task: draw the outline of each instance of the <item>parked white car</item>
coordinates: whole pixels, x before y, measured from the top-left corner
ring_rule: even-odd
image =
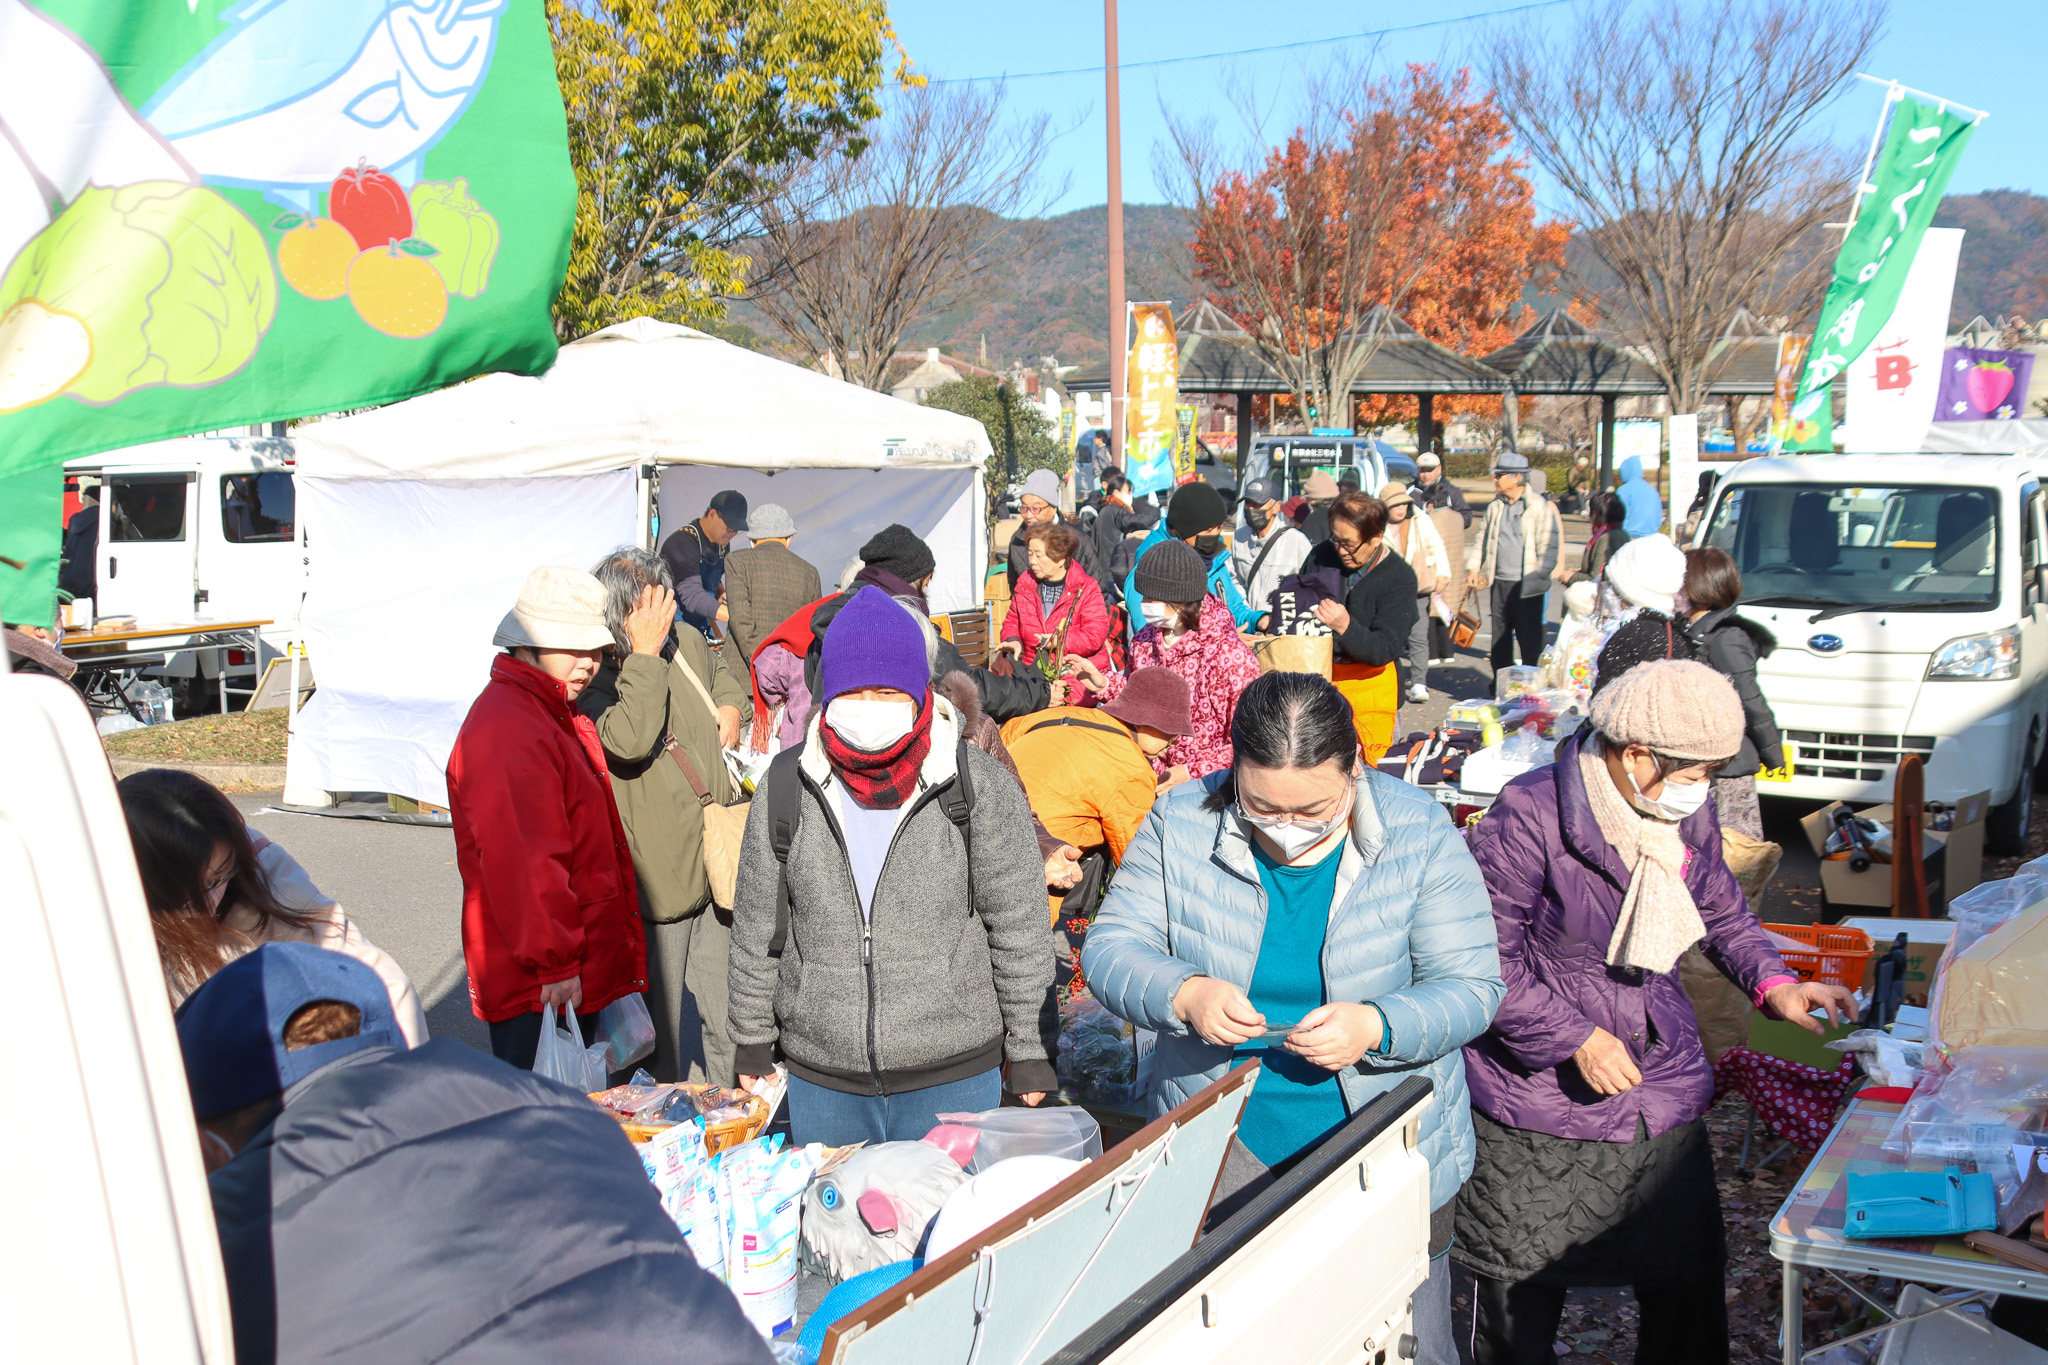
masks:
[[[236,650],[229,655],[228,676],[247,689],[270,658],[284,651],[304,592],[306,565],[298,540],[292,445],[288,438],[196,437],[159,442],[70,460],[65,474],[99,478],[100,527],[94,566],[96,615],[131,615],[140,623],[267,619],[260,658]],[[220,669],[215,650],[174,652],[158,672],[181,690],[211,691]]]
[[[2018,456],[1920,454],[1767,458],[1742,461],[1721,481],[1696,543],[1721,547],[1733,555],[1743,578],[1743,614],[1772,630],[1779,647],[1758,665],[1758,680],[1789,743],[1790,780],[1759,783],[1762,794],[1861,802],[1890,801],[1897,764],[1906,752],[1923,757],[1928,799],[1951,802],[1988,789],[1993,805],[1985,836],[1993,853],[2022,853],[2048,726],[2048,531],[2034,462]]]

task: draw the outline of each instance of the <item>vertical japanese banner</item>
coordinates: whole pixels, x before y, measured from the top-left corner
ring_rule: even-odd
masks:
[[[1770,452],[1782,451],[1793,438],[1795,428],[1791,414],[1805,362],[1811,343],[1811,337],[1784,333],[1779,338],[1767,444]]]
[[[1066,407],[1060,411],[1058,426],[1060,446],[1064,450],[1073,451],[1075,447],[1076,415],[1074,408]]]
[[[1946,186],[1974,128],[1974,119],[1900,95],[1892,103],[1891,122],[1856,218],[1840,248],[1792,413],[1799,429],[1789,448],[1822,452],[1834,449],[1830,385],[1865,353],[1897,307],[1905,281]]]
[[[1196,408],[1189,405],[1177,405],[1175,409],[1176,437],[1174,460],[1175,486],[1195,481],[1196,443],[1194,434],[1197,416]]]
[[[1175,485],[1174,449],[1177,435],[1177,347],[1171,305],[1163,302],[1130,303],[1131,341],[1127,356],[1127,394],[1125,445],[1126,473],[1131,480],[1133,494],[1141,495],[1167,490]]]
[[[1918,247],[1892,313],[1875,335],[1865,353],[1850,364],[1847,374],[1847,423],[1841,441],[1847,453],[1900,453],[1920,450],[1935,414],[1936,396],[1942,382],[1942,359],[1956,268],[1964,231],[1953,229],[1928,229]]]
[[[368,1],[0,0],[0,473],[58,480],[63,459],[168,437],[390,402],[492,370],[541,373],[557,352],[550,308],[563,277],[577,195],[548,27],[540,0]],[[23,527],[16,499],[0,510],[0,555],[34,560],[60,536],[58,521]],[[46,620],[53,587],[0,569],[8,620]]]

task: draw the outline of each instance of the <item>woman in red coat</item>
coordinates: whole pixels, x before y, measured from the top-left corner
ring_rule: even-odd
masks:
[[[544,566],[531,572],[514,608],[501,623],[493,642],[507,649],[493,660],[490,682],[471,706],[448,762],[447,783],[463,893],[463,941],[473,1012],[489,1026],[493,1053],[516,1067],[532,1068],[545,1003],[580,1015],[584,1040],[593,1042],[597,1013],[618,998],[645,991],[645,949],[633,865],[594,725],[573,706],[612,639],[604,619],[605,590],[594,576],[572,567]]]
[[[1028,571],[1017,582],[1002,629],[998,652],[1006,652],[1022,666],[1036,666],[1043,648],[1055,659],[1078,655],[1106,671],[1112,666],[1107,644],[1110,634],[1110,619],[1099,585],[1074,559],[1080,543],[1079,533],[1063,522],[1024,529]],[[1081,684],[1074,682],[1068,705],[1086,704]]]

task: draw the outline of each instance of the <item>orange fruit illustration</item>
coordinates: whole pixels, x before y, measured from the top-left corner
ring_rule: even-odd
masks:
[[[311,218],[285,232],[278,244],[277,255],[279,268],[286,281],[303,295],[318,300],[338,299],[347,292],[350,267],[358,252],[353,237],[341,224],[330,219]]]
[[[440,326],[448,311],[448,295],[441,277],[428,260],[409,251],[396,241],[361,252],[349,267],[347,286],[351,302],[364,321],[379,331],[399,338],[416,338],[430,334]]]

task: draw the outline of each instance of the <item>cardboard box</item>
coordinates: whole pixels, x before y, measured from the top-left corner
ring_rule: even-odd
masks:
[[[1892,895],[1893,869],[1890,863],[1876,862],[1862,872],[1852,871],[1847,860],[1830,860],[1825,857],[1826,840],[1832,829],[1832,814],[1846,804],[1835,801],[1802,819],[1801,825],[1819,862],[1823,893],[1829,905],[1871,907],[1887,910],[1894,909]],[[1942,880],[1945,863],[1946,835],[1928,830],[1923,835],[1923,852],[1930,907],[1937,913],[1946,907],[1946,890]],[[1857,814],[1890,826],[1894,814],[1890,802],[1858,810]]]
[[[1876,951],[1866,972],[1863,989],[1867,992],[1875,988],[1876,960],[1889,950],[1896,936],[1902,932],[1907,934],[1906,1004],[1925,1008],[1938,962],[1954,933],[1955,925],[1952,920],[1878,917],[1854,917],[1842,920],[1842,927],[1859,929],[1871,935]]]
[[[1990,792],[1975,793],[1952,804],[1948,817],[1950,827],[1943,833],[1946,843],[1943,883],[1946,900],[1951,901],[1981,883],[1985,828],[1990,806]],[[1930,828],[1935,817],[1930,815],[1927,820]]]

